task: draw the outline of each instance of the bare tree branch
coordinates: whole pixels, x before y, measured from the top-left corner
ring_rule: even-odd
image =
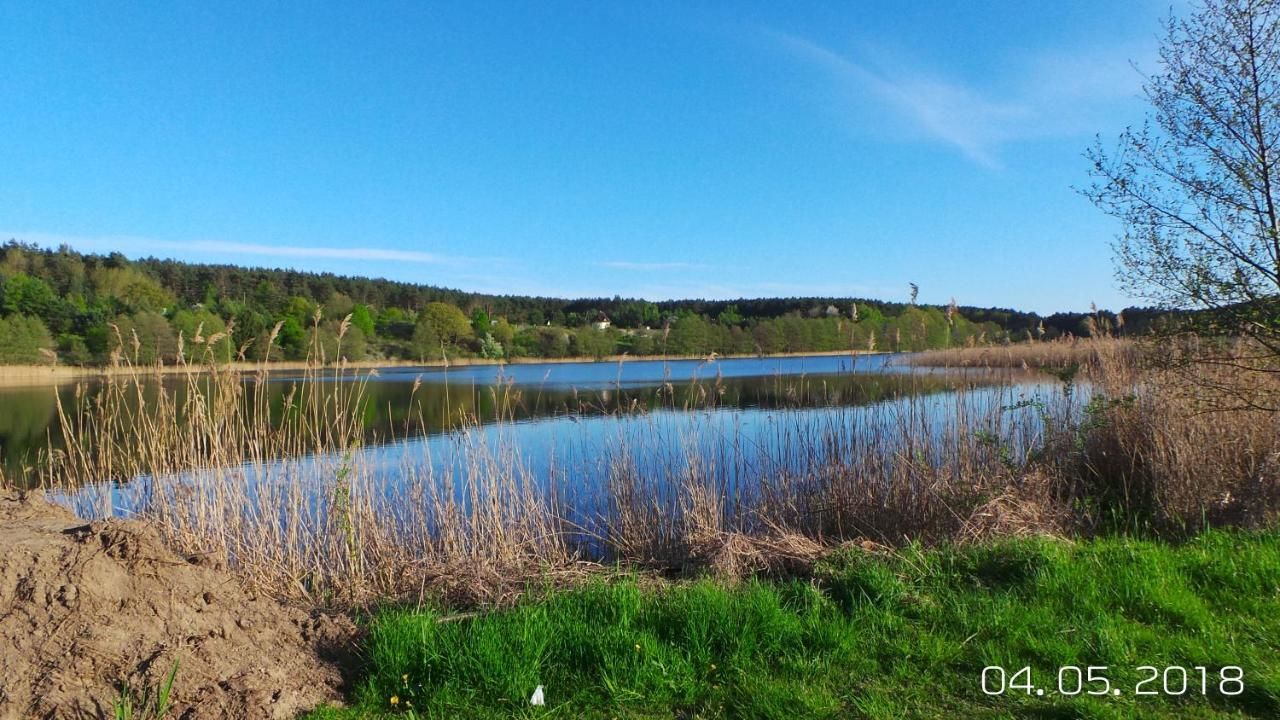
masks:
[[[1118,279],[1126,289],[1166,307],[1202,310],[1199,330],[1254,340],[1266,357],[1243,362],[1240,369],[1259,370],[1280,360],[1280,203],[1276,167],[1280,153],[1280,0],[1204,0],[1186,17],[1167,20],[1158,71],[1147,77],[1144,90],[1151,109],[1146,124],[1122,133],[1114,150],[1104,149],[1101,142],[1088,152],[1094,182],[1082,192],[1103,210],[1121,220],[1123,231],[1115,243]]]

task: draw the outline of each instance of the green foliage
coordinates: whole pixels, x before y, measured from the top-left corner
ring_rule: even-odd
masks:
[[[264,277],[258,281],[252,293],[253,304],[261,308],[268,314],[274,316],[280,316],[287,305],[288,299],[276,283]]]
[[[472,336],[471,324],[461,310],[454,306],[440,302],[434,302],[427,305],[420,314],[418,324],[429,324],[437,336],[447,344],[457,344],[463,340]]]
[[[423,361],[431,361],[440,360],[446,357],[448,353],[448,348],[443,340],[430,323],[419,322],[415,325],[412,338],[412,346],[414,357]]]
[[[503,345],[495,339],[491,333],[486,333],[480,341],[479,351],[480,357],[490,359],[501,359],[505,357],[505,351]]]
[[[375,333],[375,323],[371,312],[368,306],[363,304],[355,304],[351,310],[351,323],[353,327],[357,328],[363,333],[366,338],[373,337]]]
[[[85,366],[93,362],[94,357],[84,339],[79,336],[68,334],[64,334],[58,337],[57,346],[57,357],[63,363],[69,365]]]
[[[167,320],[160,314],[148,311],[143,311],[130,316],[120,316],[114,321],[114,326],[107,336],[107,348],[109,353],[119,351],[122,357],[135,364],[144,365],[173,362],[176,358],[178,347],[177,336]]]
[[[327,362],[337,361],[343,359],[354,362],[366,359],[368,350],[366,339],[362,330],[352,325],[347,328],[345,335],[340,336],[341,321],[329,320],[320,323],[307,331],[307,344],[313,356]]]
[[[221,318],[209,311],[202,308],[194,310],[182,310],[174,314],[170,323],[173,331],[182,335],[184,347],[184,355],[190,360],[197,362],[208,360],[226,362],[233,359],[233,349],[231,337],[227,336],[225,323]]]
[[[618,352],[637,356],[655,355],[659,352],[658,335],[650,332],[639,332],[622,335],[618,340]]]
[[[597,359],[612,355],[616,352],[618,331],[611,329],[600,329],[590,326],[581,328],[570,336],[570,343],[569,354],[575,356],[597,358]]]
[[[736,305],[730,305],[717,316],[717,321],[720,325],[729,326],[741,325],[745,320],[739,311]]]
[[[489,314],[484,309],[478,308],[473,312],[471,319],[471,325],[472,331],[477,338],[482,338],[491,332],[491,320]]]
[[[168,716],[170,711],[171,695],[180,663],[175,661],[168,675],[155,687],[145,687],[140,695],[136,695],[135,691],[125,683],[120,684],[119,693],[113,704],[113,717],[117,720],[160,720]]]
[[[393,307],[384,309],[378,313],[375,328],[378,335],[406,340],[411,338],[415,329],[415,319],[412,314],[400,308]]]
[[[821,562],[810,578],[744,584],[731,589],[709,580],[660,588],[628,582],[598,583],[571,592],[553,592],[506,611],[443,624],[433,611],[387,611],[374,618],[365,643],[366,674],[355,693],[350,717],[374,716],[412,709],[422,717],[629,717],[870,718],[1003,717],[1186,718],[1275,717],[1280,711],[1280,541],[1276,534],[1211,533],[1179,546],[1116,537],[1075,543],[1038,539],[926,551],[911,547],[889,557],[848,550]],[[1016,692],[991,697],[981,691],[982,671],[993,664],[1013,672],[1030,665],[1034,685],[1056,689],[1059,666],[1104,666],[1112,686],[1127,689],[1120,697]],[[1244,693],[1134,696],[1142,665],[1245,669]],[[538,684],[546,687],[546,711],[529,708],[528,696]]]
[[[324,303],[322,308],[324,317],[332,319],[341,319],[354,312],[355,304],[353,300],[346,294],[339,292],[333,292]]]
[[[294,296],[288,299],[284,312],[284,316],[297,322],[298,326],[302,328],[311,326],[316,320],[317,311],[321,309],[316,302],[308,297]]]
[[[97,296],[113,298],[121,304],[121,309],[144,312],[159,312],[173,306],[176,301],[172,293],[163,288],[157,281],[135,267],[100,267],[90,274],[90,281]]]
[[[443,302],[434,302],[428,304],[419,314],[413,335],[413,346],[416,354],[423,359],[439,359],[459,348],[460,343],[473,337],[471,323],[464,313],[456,307]]]
[[[517,356],[530,357],[544,357],[553,358],[564,357],[569,354],[571,334],[563,328],[552,326],[536,326],[518,332],[513,341]]]
[[[712,351],[717,339],[713,334],[714,330],[711,323],[699,315],[686,314],[676,319],[671,326],[667,344],[667,353],[678,355],[705,355]]]
[[[0,317],[22,315],[38,318],[57,340],[57,351],[66,363],[106,362],[119,343],[110,322],[123,322],[123,355],[133,358],[132,332],[139,328],[140,361],[174,360],[177,334],[182,333],[187,358],[235,359],[243,347],[246,359],[302,360],[317,342],[328,354],[338,351],[333,323],[350,315],[353,333],[343,340],[342,356],[439,360],[443,357],[605,357],[624,352],[632,356],[734,354],[860,350],[915,350],[961,344],[996,343],[1044,326],[1046,339],[1078,332],[1083,314],[1058,314],[1047,318],[1001,309],[961,308],[948,316],[940,308],[838,298],[794,298],[651,302],[617,297],[574,300],[469,294],[441,288],[371,279],[148,259],[132,262],[120,255],[82,255],[64,247],[54,251],[12,242],[0,247]],[[1127,327],[1151,326],[1157,315],[1137,309],[1126,310]],[[205,339],[231,328],[232,333],[209,348],[193,341],[202,322]],[[609,317],[612,327],[600,332],[591,323]],[[277,322],[282,324],[273,347],[266,342]],[[170,331],[160,328],[158,317],[169,323]]]
[[[7,317],[0,317],[0,363],[9,364],[44,364],[52,362],[54,358],[52,352],[54,345],[49,333],[44,325],[38,318],[24,315],[12,315]]]
[[[306,357],[309,345],[307,332],[304,328],[303,322],[291,316],[283,319],[276,341],[287,360],[299,360]]]
[[[641,301],[619,301],[616,307],[608,312],[614,325],[621,328],[638,329],[649,327],[655,327],[661,324],[661,312],[657,304]]]
[[[490,332],[496,342],[505,347],[510,347],[514,339],[516,329],[504,318],[498,318],[490,324]]]
[[[58,297],[52,288],[39,278],[34,278],[23,273],[19,273],[0,282],[0,314],[20,314],[41,317],[47,316],[58,305]]]

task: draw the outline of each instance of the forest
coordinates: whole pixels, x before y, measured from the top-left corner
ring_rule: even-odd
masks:
[[[187,263],[153,258],[130,260],[120,254],[83,254],[65,246],[53,250],[11,240],[0,248],[0,364],[104,365],[124,359],[139,365],[177,361],[296,360],[315,353],[326,359],[430,361],[464,356],[493,359],[676,355],[799,353],[848,350],[913,351],[1094,334],[1101,324],[1109,331],[1141,332],[1160,315],[1156,310],[1131,308],[1119,313],[1062,313],[1046,316],[1006,309],[923,305],[858,298],[802,297],[765,299],[649,301],[617,297],[576,299],[480,294],[430,285],[290,270]]]

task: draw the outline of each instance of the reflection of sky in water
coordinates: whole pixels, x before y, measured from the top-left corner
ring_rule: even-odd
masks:
[[[716,359],[710,362],[702,360],[650,360],[630,359],[620,362],[524,363],[501,365],[463,365],[447,368],[380,368],[376,382],[412,381],[420,377],[424,383],[443,383],[486,386],[507,383],[523,386],[539,386],[549,388],[575,388],[582,390],[651,386],[667,382],[681,383],[720,378],[768,377],[775,375],[826,375],[854,372],[874,372],[904,370],[903,366],[888,365],[892,354],[869,355],[808,356]],[[272,380],[287,381],[299,377],[292,374],[280,374]]]
[[[608,414],[620,408],[653,410],[713,405],[742,408],[848,405],[873,403],[902,394],[932,392],[964,382],[946,374],[889,364],[895,355],[727,359],[713,362],[644,360],[592,363],[555,363],[439,368],[395,368],[324,375],[321,392],[359,392],[367,404],[362,418],[365,442],[442,432],[464,424],[568,415]],[[0,469],[18,479],[50,447],[63,448],[56,407],[59,398],[69,412],[80,404],[90,407],[103,386],[95,381],[85,382],[83,396],[76,395],[76,386],[0,389]],[[123,401],[130,407],[155,407],[162,391],[170,395],[180,408],[188,392],[188,380],[169,376],[161,382],[145,377],[139,393],[130,388]],[[286,396],[296,391],[300,378],[296,373],[273,373],[261,388],[247,375],[246,394],[266,393],[273,425],[281,420]],[[987,383],[1009,380],[968,373],[968,382]],[[358,389],[338,379],[360,381]]]
[[[959,412],[973,421],[966,427],[990,429],[1016,449],[1034,445],[1040,422],[1036,407],[1005,408],[1026,399],[1060,397],[1059,385],[1046,382],[1013,386],[996,386],[894,399],[863,406],[778,409],[741,408],[689,411],[664,410],[634,414],[547,417],[519,422],[505,422],[357,448],[349,453],[283,459],[259,465],[197,471],[178,478],[180,485],[200,487],[214,477],[243,485],[251,496],[266,495],[301,480],[311,490],[305,511],[320,516],[343,467],[348,467],[358,493],[391,515],[406,502],[405,485],[440,487],[451,477],[458,503],[468,504],[464,480],[514,474],[565,503],[574,520],[588,526],[601,515],[612,464],[621,463],[659,492],[688,471],[691,462],[729,498],[742,488],[755,487],[758,478],[809,472],[827,462],[852,459],[875,438],[889,451],[906,438],[932,437],[927,446],[940,456],[921,458],[931,463],[943,463]],[[75,501],[82,514],[94,506],[100,514],[108,491],[115,514],[132,515],[151,488],[149,480],[142,477],[129,484],[85,489]],[[264,500],[259,507],[279,507]]]

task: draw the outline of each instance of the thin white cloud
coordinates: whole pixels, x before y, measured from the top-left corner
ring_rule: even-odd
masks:
[[[999,166],[992,148],[1002,140],[1001,129],[1012,121],[1027,117],[1029,108],[1015,103],[1004,103],[988,100],[964,85],[934,77],[885,74],[808,40],[784,33],[771,33],[781,45],[794,55],[823,68],[842,82],[872,94],[898,114],[908,119],[922,132],[957,149],[970,160],[987,167]]]
[[[151,252],[160,250],[225,255],[226,262],[235,262],[239,256],[275,257],[301,259],[324,259],[401,262],[427,264],[454,264],[468,259],[419,251],[369,247],[336,247],[275,245],[209,240],[182,242],[132,236],[82,236],[32,232],[0,232],[0,237],[11,238],[48,247],[67,245],[80,250]]]
[[[602,261],[594,264],[599,267],[635,271],[657,271],[672,270],[705,269],[706,265],[684,262],[642,262],[620,261]]]
[[[1142,78],[1132,66],[1149,64],[1154,52],[1150,44],[1134,44],[1076,51],[1042,51],[1026,57],[1005,80],[1005,97],[996,98],[993,94],[935,72],[908,70],[898,57],[891,63],[862,62],[798,36],[769,30],[764,33],[790,55],[819,68],[835,79],[839,90],[874,99],[896,120],[923,136],[952,147],[974,163],[990,168],[1000,167],[999,151],[1004,144],[1020,140],[1094,132],[1107,108],[1138,96]]]

